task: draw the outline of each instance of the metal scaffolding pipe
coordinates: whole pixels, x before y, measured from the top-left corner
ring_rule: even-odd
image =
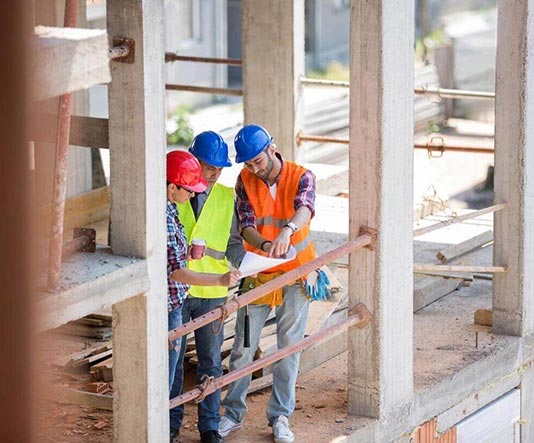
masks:
[[[489,92],[478,91],[462,90],[441,88],[429,86],[416,88],[415,87],[414,91],[416,95],[435,95],[441,98],[454,99],[486,99],[495,100],[495,93]]]
[[[414,237],[422,235],[444,227],[478,217],[485,214],[499,211],[507,208],[507,204],[505,203],[503,204],[499,204],[488,207],[468,214],[463,215],[447,220],[425,227],[414,230],[413,233]]]
[[[225,316],[237,311],[241,307],[245,306],[269,293],[298,279],[344,255],[374,244],[376,237],[376,232],[366,228],[362,228],[362,234],[354,240],[350,241],[339,247],[334,249],[315,259],[277,277],[236,298],[228,299],[225,304],[201,316],[170,331],[169,332],[169,341],[171,342],[212,322],[219,319],[223,322]]]
[[[414,88],[414,93],[417,95],[434,95],[443,98],[470,99],[486,99],[495,100],[495,93],[490,92],[465,90],[449,89],[430,86],[426,86],[424,87],[418,87]],[[347,81],[342,81],[317,79],[301,77],[300,81],[302,85],[311,86],[328,86],[349,88],[351,84]]]
[[[166,63],[178,61],[195,62],[207,63],[222,64],[238,66],[242,66],[242,62],[240,59],[220,58],[200,57],[186,56],[182,56],[169,52],[165,52],[165,61]]]
[[[70,126],[70,120],[72,105],[72,93],[60,95],[59,101],[57,139],[56,137],[56,151],[51,224],[48,253],[48,267],[47,284],[50,289],[55,290],[59,285],[59,280],[61,271],[62,249],[66,192],[67,172],[67,159],[69,142]],[[66,0],[65,6],[64,27],[75,27],[78,7],[78,0]]]
[[[70,255],[76,252],[81,250],[90,245],[92,241],[90,237],[86,235],[81,236],[76,238],[70,241],[63,246],[62,252],[64,256]]]
[[[474,153],[484,153],[489,154],[494,153],[494,149],[490,147],[471,146],[459,145],[447,145],[442,138],[441,144],[430,142],[425,144],[419,143],[414,143],[414,149],[427,149],[430,155],[433,152],[438,152],[442,153],[446,151],[450,151]],[[318,142],[322,143],[349,144],[349,139],[324,136],[303,134],[298,132],[297,137],[297,145],[301,145],[304,142]]]
[[[239,89],[219,88],[205,87],[186,85],[172,84],[166,84],[166,90],[183,91],[203,93],[207,93],[220,95],[241,96],[243,95],[243,90]]]
[[[360,303],[350,310],[348,319],[341,322],[324,330],[315,333],[299,341],[281,349],[270,355],[257,360],[245,367],[233,371],[214,380],[207,384],[205,388],[197,387],[185,393],[170,400],[169,408],[172,409],[178,406],[201,396],[206,396],[231,383],[241,378],[282,359],[290,355],[300,351],[314,344],[320,343],[332,336],[338,335],[353,326],[360,328],[367,326],[371,320],[371,315],[365,305]]]

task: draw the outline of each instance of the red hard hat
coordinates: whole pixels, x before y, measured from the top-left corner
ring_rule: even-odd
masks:
[[[167,181],[176,185],[181,186],[188,190],[196,192],[203,192],[207,187],[207,183],[203,177],[200,163],[193,155],[188,152],[176,150],[167,154]]]

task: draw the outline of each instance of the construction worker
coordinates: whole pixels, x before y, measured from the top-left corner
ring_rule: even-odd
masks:
[[[228,156],[228,146],[219,134],[209,131],[197,134],[188,151],[199,160],[203,177],[207,183],[207,188],[202,192],[197,192],[193,198],[177,205],[188,242],[198,239],[206,241],[206,254],[201,260],[188,260],[187,265],[191,271],[224,274],[229,272],[229,261],[237,268],[245,254],[242,241],[237,228],[237,217],[234,217],[234,189],[217,183],[223,168],[232,166]],[[197,383],[201,383],[205,377],[218,377],[222,376],[221,349],[224,338],[222,323],[217,323],[195,330],[195,346],[198,358]],[[209,287],[192,285],[183,304],[182,319],[184,323],[201,316],[225,303],[229,288],[222,286],[213,286]],[[217,391],[209,395],[198,404],[198,427],[202,443],[218,443],[223,441],[218,432],[220,417],[219,411],[221,391]],[[183,406],[171,410],[171,429],[179,429],[183,418]],[[180,395],[182,391],[182,379],[176,378],[170,396]],[[183,338],[179,364],[183,364],[186,337]],[[234,237],[230,235],[234,224]]]
[[[197,192],[204,192],[207,188],[207,182],[202,176],[202,168],[197,159],[191,153],[180,151],[174,151],[167,154],[167,261],[168,283],[168,330],[174,329],[182,324],[182,310],[190,285],[212,286],[226,292],[228,287],[237,284],[240,275],[238,271],[216,272],[205,272],[188,269],[186,263],[188,255],[188,243],[182,222],[179,217],[179,210],[175,203],[184,204]],[[174,348],[169,351],[169,391],[178,379],[180,383],[183,377],[183,363],[179,360],[181,349],[181,338],[174,341]],[[173,428],[171,423],[170,439],[171,443],[179,433],[179,428]],[[210,442],[219,440],[208,439],[209,435],[202,442]],[[216,433],[216,426],[211,433]]]
[[[238,132],[234,141],[237,154],[236,163],[245,163],[236,183],[236,205],[242,235],[247,250],[272,257],[283,257],[292,245],[298,254],[295,259],[257,275],[255,285],[264,283],[315,258],[314,247],[310,237],[310,220],[314,214],[315,202],[315,177],[312,172],[294,163],[284,160],[277,151],[273,139],[263,127],[256,125],[246,125]],[[250,347],[244,347],[245,307],[239,310],[236,325],[236,334],[228,368],[232,371],[250,364],[258,347],[262,328],[272,308],[276,308],[277,336],[278,347],[283,348],[303,338],[308,314],[309,302],[301,282],[297,281],[262,298],[248,308],[250,331]],[[300,354],[293,354],[273,365],[273,388],[266,412],[269,425],[273,428],[273,435],[275,443],[292,443],[295,438],[289,427],[289,419],[295,408],[295,387],[299,364]],[[245,398],[251,379],[250,375],[231,383],[222,404],[225,411],[219,427],[219,433],[224,437],[241,427],[247,409]]]

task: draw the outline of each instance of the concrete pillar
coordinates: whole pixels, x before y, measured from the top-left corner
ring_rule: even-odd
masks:
[[[263,125],[275,139],[278,149],[287,160],[294,160],[296,156],[296,134],[302,127],[302,104],[300,83],[299,79],[304,73],[304,0],[242,0],[242,26],[243,81],[245,121],[247,124],[254,123]]]
[[[135,62],[131,64],[111,62],[112,81],[109,87],[109,114],[111,201],[111,246],[115,254],[147,257],[150,282],[150,291],[113,306],[114,372],[114,442],[160,442],[168,440],[168,355],[167,346],[165,188],[164,69],[164,0],[115,0],[107,2],[108,35],[111,41],[115,35],[135,39]]]
[[[496,102],[495,201],[508,203],[508,208],[495,214],[494,229],[494,264],[509,266],[508,272],[494,275],[493,304],[493,328],[496,333],[521,336],[534,332],[534,232],[534,22],[534,0],[501,0],[499,4],[496,79]]]
[[[350,239],[358,235],[360,226],[368,226],[378,230],[378,244],[374,251],[364,250],[351,254],[349,262],[350,294],[350,306],[362,301],[372,313],[373,319],[370,328],[349,331],[349,413],[379,418],[389,411],[410,401],[413,394],[413,246],[412,223],[413,193],[413,53],[414,19],[413,3],[399,0],[353,0],[351,4],[350,129],[349,162],[350,166],[349,191]]]

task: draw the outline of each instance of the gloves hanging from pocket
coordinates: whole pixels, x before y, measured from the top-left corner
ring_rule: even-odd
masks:
[[[305,292],[307,297],[312,301],[325,301],[332,297],[332,295],[329,286],[330,282],[326,274],[323,270],[319,269],[312,272],[307,276],[305,283]]]

